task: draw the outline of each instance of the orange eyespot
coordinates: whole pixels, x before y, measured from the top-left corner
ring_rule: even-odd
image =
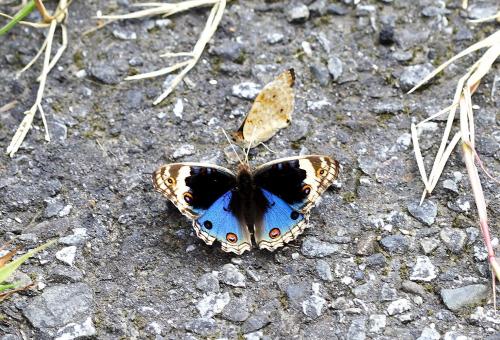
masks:
[[[281,233],[279,228],[274,228],[269,232],[269,236],[271,239],[275,239],[279,237]]]
[[[304,186],[303,184],[302,190],[303,194],[307,196],[311,191],[311,186],[307,184],[305,184]]]
[[[233,243],[233,244],[237,242],[238,240],[238,238],[236,234],[232,233],[227,233],[226,235],[226,239],[229,243]]]
[[[325,175],[326,171],[324,169],[320,169],[319,171],[319,175],[321,175],[321,176]]]
[[[172,185],[174,183],[174,179],[171,177],[170,176],[167,180],[167,183]]]
[[[187,192],[183,194],[183,197],[186,203],[191,204],[193,201],[193,197],[191,193]]]

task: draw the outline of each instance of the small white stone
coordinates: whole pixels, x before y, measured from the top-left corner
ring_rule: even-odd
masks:
[[[184,117],[182,116],[183,110],[184,108],[182,99],[178,98],[174,106],[173,112],[175,116],[182,119]]]
[[[383,314],[374,314],[369,316],[369,331],[371,332],[378,333],[386,327],[386,316]]]
[[[417,256],[416,263],[413,268],[412,272],[410,276],[410,280],[415,281],[421,281],[428,282],[436,278],[436,274],[435,267],[427,256]]]
[[[409,300],[403,298],[394,301],[390,303],[387,309],[387,313],[391,316],[404,313],[405,312],[410,310],[411,309],[411,305]]]
[[[194,245],[189,245],[186,247],[186,251],[187,253],[190,252],[194,251],[196,248],[196,246]]]
[[[75,246],[69,246],[63,248],[59,251],[55,255],[57,259],[71,266],[73,266],[74,261],[76,256],[76,251],[77,247]]]
[[[82,324],[76,323],[70,323],[66,325],[57,331],[57,335],[54,340],[69,340],[82,337],[90,337],[96,334],[96,330],[92,321],[91,317],[88,317]]]
[[[296,252],[295,252],[291,254],[291,256],[293,260],[297,260],[300,256],[300,254]]]
[[[58,216],[60,217],[64,217],[70,214],[72,207],[72,205],[68,204],[70,205],[66,205],[63,209],[59,211]]]
[[[213,79],[210,79],[209,82],[209,84],[213,85],[217,85],[218,81],[217,83],[217,80]]]
[[[82,79],[80,78],[85,78],[87,75],[87,73],[85,69],[80,69],[82,70],[77,71],[75,75],[77,76],[75,77]]]
[[[210,318],[217,314],[221,313],[224,308],[230,301],[230,296],[228,292],[224,292],[226,293],[218,294],[214,293],[210,293],[200,300],[197,304],[197,308],[201,316],[204,317]]]
[[[307,57],[312,57],[313,52],[312,51],[311,44],[309,42],[305,41],[304,40],[301,44],[303,50]]]
[[[439,340],[441,336],[440,336],[439,332],[435,330],[435,326],[434,324],[430,324],[429,327],[425,327],[422,332],[419,338],[416,339],[419,340]]]

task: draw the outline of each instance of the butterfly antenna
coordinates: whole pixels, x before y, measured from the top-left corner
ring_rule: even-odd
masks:
[[[248,161],[249,155],[249,153],[252,146],[255,140],[254,137],[256,129],[256,126],[254,126],[251,136],[248,148],[245,155],[245,159],[247,166],[249,163],[249,159]]]
[[[245,165],[244,164],[237,151],[236,150],[236,149],[224,129],[221,126],[221,129],[226,138],[230,145],[232,149],[239,161],[241,165]]]
[[[266,149],[272,153],[276,154],[276,151],[273,150],[264,143],[262,142],[260,142],[259,145],[261,145],[266,148]]]

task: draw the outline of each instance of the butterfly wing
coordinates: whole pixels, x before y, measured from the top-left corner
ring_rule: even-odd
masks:
[[[255,145],[268,140],[280,129],[287,127],[290,123],[294,105],[294,94],[293,87],[295,80],[295,74],[293,69],[289,69],[282,73],[273,81],[265,86],[256,98],[251,108],[241,126],[233,135],[236,141],[245,144],[246,147],[251,143]]]
[[[255,239],[260,249],[267,249],[272,251],[295,239],[299,235],[303,232],[307,225],[307,216],[295,210],[287,203],[279,197],[264,189],[261,189],[268,203],[267,208],[261,220],[256,223],[255,228]]]
[[[216,240],[221,241],[223,251],[231,251],[239,254],[251,248],[251,240],[247,227],[240,225],[234,215],[227,209],[232,195],[231,191],[236,184],[236,179],[233,173],[227,169],[218,166],[200,163],[176,163],[162,166],[153,173],[153,184],[156,190],[168,198],[184,215],[193,220],[193,226],[198,237],[208,244],[212,244]]]
[[[239,255],[252,247],[250,234],[247,227],[241,225],[230,209],[230,203],[232,196],[232,191],[228,191],[213,203],[211,207],[201,216],[193,222],[193,225],[198,237],[205,241],[207,244],[211,244],[216,240],[221,243],[223,251],[235,253]]]
[[[320,196],[332,183],[338,175],[339,165],[337,161],[325,156],[312,155],[286,158],[267,163],[257,168],[254,173],[254,183],[262,190],[268,201],[268,205],[261,222],[256,225],[255,238],[259,247],[273,250],[294,239],[303,232],[307,225],[308,213]]]

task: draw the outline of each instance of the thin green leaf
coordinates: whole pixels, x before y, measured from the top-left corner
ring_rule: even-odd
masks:
[[[16,288],[16,283],[12,283],[10,284],[0,284],[0,293],[5,291],[8,290]]]
[[[50,241],[34,249],[14,260],[6,265],[2,268],[0,270],[0,282],[2,282],[6,281],[9,276],[13,274],[16,269],[23,263],[38,252],[43,250],[51,245],[57,241],[56,239],[51,241]]]
[[[5,34],[6,33],[11,29],[20,21],[30,14],[35,8],[35,4],[34,0],[30,0],[25,6],[18,11],[11,21],[1,28],[0,29],[0,36]]]

